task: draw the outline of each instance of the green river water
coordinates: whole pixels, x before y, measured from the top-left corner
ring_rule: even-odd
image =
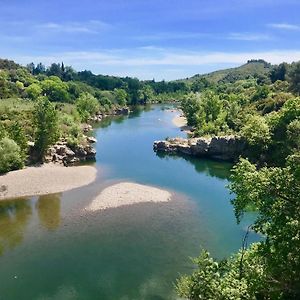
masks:
[[[229,163],[183,157],[156,155],[152,149],[153,141],[175,136],[186,136],[171,121],[178,113],[167,109],[168,105],[157,105],[144,110],[137,110],[128,117],[109,118],[103,121],[94,132],[97,139],[97,158],[94,164],[99,171],[95,183],[65,193],[5,201],[0,201],[0,300],[55,299],[85,299],[140,300],[176,299],[174,292],[174,283],[179,274],[192,272],[192,266],[189,257],[198,255],[202,247],[207,248],[216,258],[222,258],[239,249],[248,223],[253,219],[251,215],[240,225],[236,224],[230,200],[232,196],[227,189],[229,172],[231,167]],[[146,203],[94,212],[83,210],[105,187],[120,181],[130,181],[168,189],[176,194],[173,201],[165,203]],[[249,238],[249,242],[259,239],[253,234]]]

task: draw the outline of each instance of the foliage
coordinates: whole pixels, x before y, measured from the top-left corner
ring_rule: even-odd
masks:
[[[205,250],[194,262],[197,266],[196,270],[190,275],[181,277],[177,283],[177,291],[179,295],[189,299],[300,299],[300,259],[299,255],[300,247],[300,208],[299,204],[300,184],[300,156],[299,152],[287,158],[287,163],[285,167],[262,168],[258,169],[246,159],[242,159],[234,168],[232,177],[231,190],[236,196],[233,202],[236,217],[239,223],[249,206],[254,206],[257,211],[257,217],[251,229],[265,237],[263,241],[252,245],[249,249],[242,248],[239,252],[228,259],[219,263],[213,260]]]
[[[257,146],[263,149],[266,149],[271,140],[271,136],[270,129],[265,119],[265,118],[262,117],[258,115],[254,115],[249,117],[247,122],[242,128],[240,132],[241,136],[245,138],[249,145],[253,146]]]
[[[124,89],[116,89],[114,90],[117,103],[122,106],[125,106],[127,103],[128,94],[127,93]]]
[[[22,156],[20,147],[11,139],[5,137],[0,140],[0,173],[5,173],[9,171],[19,169],[23,167],[24,163],[23,157]]]
[[[150,102],[154,95],[153,89],[149,86],[144,86],[144,87],[138,91],[138,97],[139,103],[144,104],[146,104]]]
[[[242,160],[234,169],[231,190],[237,195],[233,202],[237,219],[239,222],[248,204],[252,204],[257,208],[258,216],[252,229],[266,236],[266,240],[260,244],[258,255],[265,259],[269,288],[268,292],[276,299],[281,297],[288,299],[297,299],[300,295],[300,260],[299,256],[300,246],[300,240],[299,236],[300,230],[300,217],[299,194],[300,194],[299,153],[288,158],[287,166],[281,168],[277,167],[269,168],[265,167],[259,170],[247,160]]]
[[[41,97],[42,91],[42,89],[39,84],[35,83],[32,83],[31,85],[26,88],[26,92],[29,99],[30,98],[32,100],[36,100],[40,95]]]
[[[15,121],[11,123],[8,129],[8,134],[9,138],[16,142],[16,143],[20,148],[21,157],[24,159],[26,158],[28,147],[28,142],[27,138],[25,134],[24,128],[22,126],[19,121]]]
[[[225,120],[226,115],[223,112],[223,106],[221,101],[218,95],[211,91],[207,91],[201,94],[191,94],[182,100],[181,107],[183,111],[187,118],[188,125],[196,127],[196,131],[198,135],[211,134],[217,134],[223,131],[227,131]]]
[[[291,68],[289,72],[289,77],[290,81],[291,89],[293,92],[298,94],[299,96],[300,94],[300,62],[299,62],[292,64]]]
[[[65,137],[69,146],[73,146],[78,145],[83,141],[83,134],[81,129],[80,124],[73,115],[64,113],[59,114],[59,126],[61,130],[61,134]]]
[[[264,262],[256,255],[258,247],[258,244],[253,244],[249,250],[242,250],[228,259],[220,262],[214,260],[207,251],[203,250],[198,258],[192,260],[196,266],[196,270],[189,276],[183,276],[177,281],[176,288],[179,296],[189,299],[222,300],[235,300],[256,299],[257,290],[264,288],[264,279],[265,275]]]
[[[82,120],[83,121],[87,121],[89,117],[95,114],[99,111],[99,103],[97,99],[90,94],[88,93],[82,93],[78,99],[76,101],[76,106]]]
[[[42,91],[45,96],[47,96],[50,101],[57,102],[68,102],[70,97],[68,93],[68,85],[65,83],[61,81],[61,79],[55,76],[50,76],[49,78],[41,82]]]
[[[58,114],[54,106],[46,97],[41,97],[43,98],[39,98],[35,106],[34,114],[35,134],[35,148],[37,155],[38,160],[42,159],[48,147],[52,144],[56,142],[59,136],[58,118]]]

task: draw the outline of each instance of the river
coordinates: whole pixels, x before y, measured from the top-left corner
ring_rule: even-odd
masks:
[[[176,136],[186,137],[171,121],[178,113],[169,109],[171,105],[155,105],[146,109],[136,110],[128,116],[108,118],[96,126],[94,134],[98,140],[95,166],[98,171],[97,180],[88,186],[60,194],[26,198],[0,202],[0,300],[53,299],[84,299],[141,300],[176,299],[174,292],[174,283],[179,274],[191,272],[192,266],[189,257],[197,256],[202,248],[207,248],[216,258],[222,258],[239,249],[248,224],[254,216],[248,215],[241,225],[236,224],[228,188],[231,164],[207,160],[184,157],[158,155],[152,151],[153,141]],[[89,212],[84,209],[105,187],[120,181],[128,181],[151,185],[172,191],[177,196],[169,203],[146,203],[94,212]],[[252,233],[249,238],[249,243],[259,238]]]

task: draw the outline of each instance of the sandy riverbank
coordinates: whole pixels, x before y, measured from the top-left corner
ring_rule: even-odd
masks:
[[[96,168],[89,166],[64,167],[59,165],[46,164],[38,167],[30,167],[20,170],[10,172],[7,174],[0,176],[0,200],[27,196],[40,195],[62,192],[90,184],[95,180],[97,171]]]
[[[175,116],[172,120],[172,122],[175,126],[180,127],[187,126],[187,121],[185,117],[181,116],[177,115],[179,116]]]
[[[94,211],[102,210],[110,208],[114,208],[127,205],[131,205],[139,203],[151,203],[167,202],[171,200],[172,194],[168,191],[149,186],[128,182],[124,182],[115,184],[104,189],[92,202],[85,210]]]

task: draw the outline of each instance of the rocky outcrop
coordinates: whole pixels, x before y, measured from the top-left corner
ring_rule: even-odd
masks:
[[[245,142],[240,138],[236,136],[216,136],[218,137],[206,138],[193,138],[189,139],[177,138],[170,139],[163,141],[155,141],[153,147],[154,151],[160,152],[171,153],[180,153],[193,156],[202,157],[207,157],[215,159],[225,160],[232,161],[239,157],[243,153],[245,149]]]
[[[60,163],[66,166],[73,165],[79,162],[88,160],[95,159],[96,154],[96,150],[90,144],[96,142],[96,138],[88,137],[86,139],[86,143],[79,145],[73,146],[67,145],[67,142],[63,140],[60,141],[48,149],[47,153],[44,160],[46,162]]]

